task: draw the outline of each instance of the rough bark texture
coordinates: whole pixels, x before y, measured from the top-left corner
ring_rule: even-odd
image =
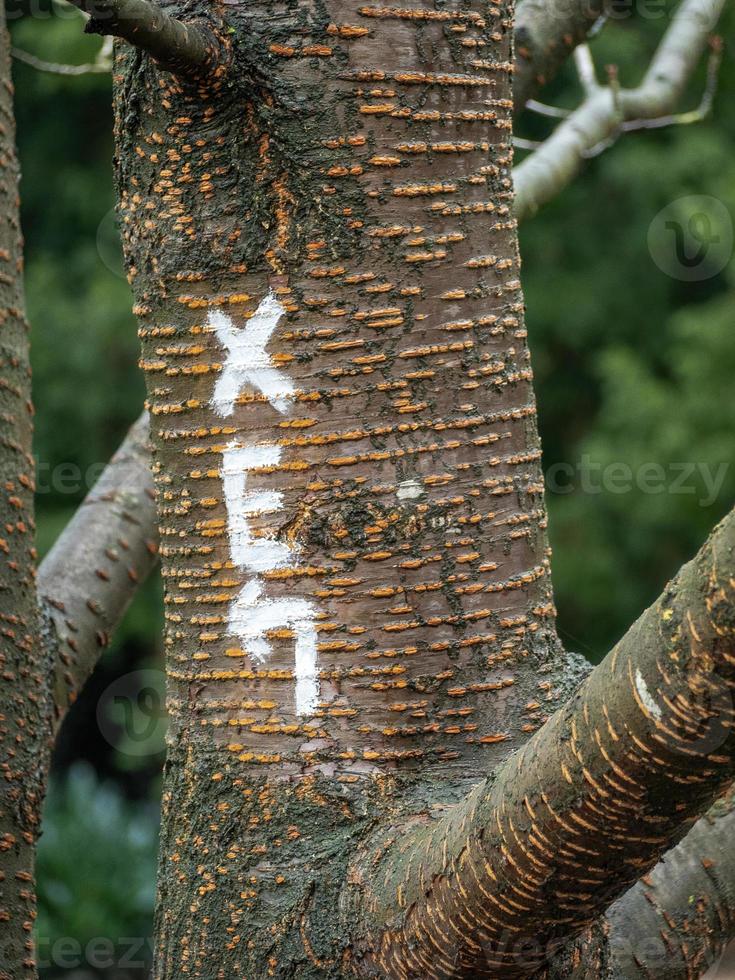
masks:
[[[43,756],[48,737],[47,724],[48,666],[38,643],[34,537],[34,464],[31,451],[32,419],[27,321],[24,312],[22,288],[22,247],[18,207],[19,175],[14,143],[15,134],[10,77],[9,40],[5,26],[4,4],[0,3],[0,862],[0,979],[17,980],[35,975],[32,932],[35,911],[33,856],[45,783]]]
[[[583,930],[660,858],[731,783],[735,774],[735,511],[717,528],[696,559],[690,562],[553,719],[462,804],[427,826],[408,824],[382,831],[350,874],[356,888],[368,896],[370,930],[365,945],[377,975],[396,977],[514,977],[532,974],[567,937]]]
[[[715,963],[735,932],[735,850],[732,845],[735,829],[735,793],[731,789],[653,871],[610,908],[605,917],[581,937],[579,941],[557,958],[544,976],[552,980],[692,980],[701,976]]]
[[[166,596],[166,637],[171,725],[165,785],[155,977],[508,977],[531,974],[568,935],[581,931],[667,850],[732,777],[732,519],[543,733],[510,758],[563,697],[576,676],[555,638],[535,412],[510,203],[511,10],[490,4],[380,6],[321,2],[228,5],[233,67],[197,84],[167,75],[141,53],[122,53],[116,67],[117,157],[121,214],[147,373]]]
[[[141,583],[145,580],[157,561],[158,545],[155,498],[150,471],[147,416],[145,412],[134,426],[98,481],[41,564],[38,576],[38,592],[45,619],[44,641],[51,646],[55,662],[54,703],[54,726],[58,728],[69,706],[73,703]]]
[[[456,800],[539,726],[561,697],[565,663],[554,635],[539,449],[510,196],[510,9],[474,0],[459,10],[414,3],[400,8],[348,3],[231,5],[235,66],[228,78],[188,87],[134,53],[117,63],[117,150],[121,211],[148,381],[166,594],[171,733],[164,797],[157,977],[336,976],[351,971],[349,930],[336,913],[350,852],[381,816],[421,811]],[[319,676],[294,676],[314,628]],[[243,536],[255,542],[264,565],[246,569],[237,557]],[[229,480],[240,506],[234,515],[224,505]],[[272,627],[256,637],[253,624],[268,613]],[[233,368],[239,341],[251,347]],[[299,707],[299,683],[312,694]]]

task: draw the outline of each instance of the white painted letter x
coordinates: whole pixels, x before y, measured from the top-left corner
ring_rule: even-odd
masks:
[[[269,293],[262,301],[251,318],[242,329],[236,327],[230,317],[219,310],[212,310],[209,315],[209,324],[215,331],[222,347],[227,351],[227,359],[216,385],[212,401],[214,407],[221,416],[231,415],[241,390],[247,384],[260,391],[279,412],[286,414],[295,394],[293,383],[288,376],[274,367],[266,347],[275,329],[286,310],[273,294]]]

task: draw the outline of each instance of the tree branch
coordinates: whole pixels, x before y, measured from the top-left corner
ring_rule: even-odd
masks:
[[[148,440],[148,418],[145,412],[135,424],[120,448],[40,566],[38,577],[38,591],[46,623],[46,642],[55,653],[56,669],[54,695],[57,727],[86,680],[137,590],[157,562],[157,521]]]
[[[554,77],[572,50],[586,38],[598,20],[603,16],[606,0],[523,0],[517,9],[515,35],[515,67],[513,81],[515,113],[519,112],[533,95]]]
[[[731,790],[696,824],[680,844],[668,853],[659,865],[612,906],[602,918],[559,956],[544,975],[549,980],[687,980],[701,976],[714,963],[735,934],[735,849],[731,846],[735,835],[735,789]]]
[[[113,51],[112,47],[113,39],[110,35],[104,41],[94,62],[83,64],[72,64],[48,62],[22,49],[12,48],[11,53],[14,58],[42,72],[63,75],[108,74],[112,71]]]
[[[353,869],[357,912],[365,920],[364,964],[386,976],[411,975],[431,962],[430,977],[522,977],[536,972],[562,943],[584,930],[673,846],[734,780],[735,766],[735,510],[716,529],[697,557],[689,563],[560,711],[488,781],[479,784],[463,802],[432,823],[394,829],[388,840],[379,840]]]
[[[76,6],[91,17],[85,29],[87,33],[115,36],[126,41],[151,55],[164,68],[180,75],[205,75],[211,73],[222,61],[222,44],[212,28],[203,20],[187,23],[171,16],[150,0],[69,0]]]
[[[671,113],[684,92],[687,83],[698,63],[724,5],[724,0],[684,0],[663,39],[641,85],[631,90],[602,87],[592,88],[584,103],[563,122],[541,146],[514,169],[515,213],[519,221],[531,214],[563,189],[578,172],[584,162],[597,148],[614,140],[628,122],[653,120]]]

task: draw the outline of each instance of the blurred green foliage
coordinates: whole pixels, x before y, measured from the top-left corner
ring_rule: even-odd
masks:
[[[103,942],[114,945],[116,957],[132,951],[132,940],[141,939],[135,956],[149,958],[144,941],[151,935],[155,890],[155,870],[157,847],[158,815],[154,804],[129,804],[114,784],[100,783],[91,768],[77,763],[68,772],[63,782],[52,782],[44,810],[44,831],[39,844],[37,862],[39,913],[37,924],[40,963],[47,969],[96,965],[87,961],[100,951],[100,965],[104,966]]]
[[[548,496],[560,630],[569,647],[598,660],[735,502],[735,263],[704,282],[684,283],[661,272],[648,251],[648,227],[662,208],[681,197],[703,193],[723,201],[735,221],[735,9],[730,4],[718,29],[725,39],[725,52],[713,114],[700,124],[633,133],[589,162],[580,178],[521,229],[525,291],[547,472],[563,464],[575,474]],[[140,410],[143,398],[134,321],[114,234],[110,78],[102,75],[67,77],[43,73],[16,62],[17,112],[23,176],[23,220],[27,243],[27,302],[32,323],[37,423],[36,449],[41,465],[38,513],[42,549],[46,549]],[[57,788],[51,798],[41,861],[41,935],[121,935],[149,914],[152,845],[147,837],[139,853],[126,835],[136,819],[120,800],[77,773],[65,793]],[[80,63],[92,61],[101,42],[83,36],[81,18],[60,5],[52,17],[48,0],[16,0],[10,11],[15,45],[49,60]],[[598,66],[617,64],[622,85],[637,85],[674,6],[636,0],[629,16],[614,18],[591,44]],[[131,665],[154,666],[160,628],[160,597],[154,584],[135,606],[101,669],[113,678]],[[541,96],[548,102],[572,108],[581,95],[572,64]],[[552,122],[526,111],[516,126],[520,135],[543,140]],[[662,467],[668,482],[664,492],[651,492],[641,477],[653,463]],[[705,83],[704,65],[691,84],[681,109],[696,106]],[[686,484],[693,492],[672,492],[682,463],[698,467]],[[600,493],[582,486],[590,474],[608,474]],[[619,492],[621,465],[634,475],[630,492]],[[71,463],[80,471],[80,479],[59,479],[59,468]],[[124,767],[113,755],[104,765],[122,778]],[[723,481],[710,493],[702,474]],[[84,895],[65,891],[81,881]]]
[[[14,67],[18,137],[23,174],[21,189],[23,226],[26,239],[26,299],[33,330],[33,366],[36,404],[36,453],[40,463],[38,500],[41,548],[46,551],[59,527],[81,500],[142,406],[144,387],[137,367],[138,345],[128,286],[123,274],[119,246],[110,238],[110,216],[115,205],[112,180],[111,79],[109,75],[62,76],[40,72],[16,60]],[[93,59],[101,41],[83,35],[83,18],[66,5],[56,5],[56,17],[11,19],[14,45],[56,62],[85,63]]]
[[[617,144],[589,161],[581,177],[520,229],[527,313],[547,474],[560,462],[574,466],[600,464],[615,486],[613,465],[621,464],[633,472],[632,492],[587,493],[575,477],[575,493],[548,493],[555,584],[562,636],[567,645],[597,661],[660,591],[669,577],[697,550],[712,527],[735,504],[735,261],[711,279],[689,284],[667,276],[652,260],[647,241],[649,225],[661,209],[683,196],[707,194],[723,202],[735,222],[735,11],[730,3],[717,29],[724,39],[724,55],[712,114],[702,123],[626,134]],[[675,4],[645,3],[631,5],[639,16],[611,20],[590,45],[602,80],[605,65],[617,64],[621,85],[638,85]],[[560,78],[541,95],[545,101],[571,109],[582,97],[571,63]],[[542,140],[553,122],[528,112],[516,123],[519,135]],[[660,464],[668,476],[666,492],[645,492],[645,465]],[[690,84],[681,109],[695,108],[705,87],[705,63]],[[685,482],[692,492],[678,492],[675,485],[680,464],[695,464],[700,470]],[[701,472],[723,480],[714,500],[710,500]]]
[[[17,60],[14,65],[18,138],[22,169],[22,219],[26,245],[26,299],[31,326],[36,416],[35,451],[39,465],[37,511],[40,551],[45,553],[91,487],[143,406],[144,384],[137,364],[139,349],[115,223],[112,172],[111,75],[64,76],[41,72]],[[14,46],[52,62],[87,63],[95,59],[101,39],[85,36],[83,15],[67,4],[30,0],[32,12],[8,3],[8,14]],[[107,655],[108,668],[123,667],[131,647],[151,658],[160,648],[160,584],[153,580],[138,598]]]

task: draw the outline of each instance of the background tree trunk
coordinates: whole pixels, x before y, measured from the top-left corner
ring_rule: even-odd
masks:
[[[19,174],[15,148],[15,132],[9,62],[10,56],[4,4],[0,3],[0,246],[0,780],[0,979],[13,980],[35,976],[32,929],[35,916],[34,854],[45,787],[49,737],[48,714],[50,660],[40,642],[35,582],[34,511],[35,468],[32,453],[32,414],[28,336],[22,289],[22,247],[18,203]]]
[[[121,54],[116,75],[118,181],[127,258],[140,320],[159,496],[171,725],[164,797],[156,977],[323,976],[351,972],[349,923],[337,912],[350,854],[378,820],[440,808],[462,797],[543,722],[576,682],[554,632],[540,460],[511,197],[511,9],[474,0],[457,10],[335,2],[310,5],[229,5],[233,66],[198,84],[178,81],[136,51]]]

